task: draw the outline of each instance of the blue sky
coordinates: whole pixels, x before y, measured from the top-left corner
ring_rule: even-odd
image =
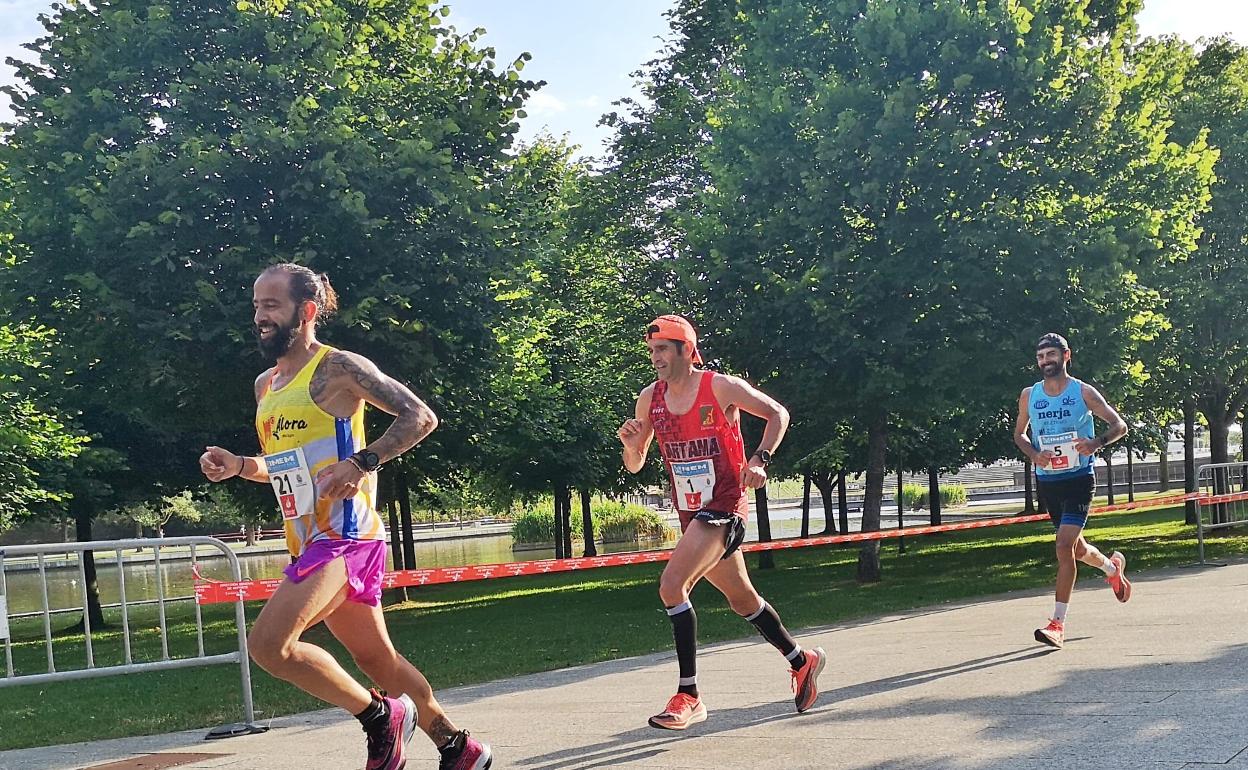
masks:
[[[659,52],[668,26],[662,13],[674,4],[671,0],[453,0],[451,22],[462,31],[478,26],[487,28],[486,42],[497,49],[500,61],[510,61],[526,50],[535,57],[524,70],[525,77],[549,83],[531,99],[522,134],[526,139],[545,129],[556,136],[567,135],[589,155],[599,155],[609,132],[595,125],[602,114],[611,110],[611,101],[633,94],[633,72]],[[1139,21],[1143,35],[1177,34],[1188,39],[1227,33],[1248,44],[1248,3],[1241,0],[1147,0]],[[35,17],[50,8],[50,0],[0,0],[0,60],[26,53],[19,45],[38,36],[42,30]],[[0,83],[13,83],[11,68],[0,65]],[[7,100],[0,94],[0,107],[7,114]]]

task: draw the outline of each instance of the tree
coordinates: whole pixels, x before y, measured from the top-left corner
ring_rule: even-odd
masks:
[[[109,2],[61,7],[47,22],[48,35],[30,46],[40,61],[15,64],[26,86],[9,89],[18,117],[2,150],[14,199],[12,218],[19,259],[5,281],[34,301],[16,312],[71,323],[76,333],[63,339],[63,359],[99,361],[78,377],[82,405],[131,426],[135,445],[122,448],[166,481],[194,480],[193,439],[244,438],[252,407],[250,378],[237,376],[240,359],[262,369],[245,333],[250,281],[267,263],[286,258],[329,270],[345,301],[339,324],[326,335],[374,357],[448,411],[480,416],[481,393],[465,386],[490,363],[488,322],[494,313],[488,278],[504,257],[493,242],[493,194],[529,83],[515,76],[520,65],[495,72],[492,50],[440,23],[446,9],[431,11],[425,3],[219,2],[168,6],[153,2]]]
[[[1191,394],[1209,426],[1212,463],[1228,462],[1227,439],[1229,428],[1248,404],[1248,49],[1227,39],[1212,40],[1197,55],[1189,45],[1172,38],[1145,42],[1140,53],[1165,63],[1182,78],[1183,90],[1174,101],[1176,138],[1181,142],[1205,138],[1218,153],[1209,209],[1200,216],[1198,249],[1184,264],[1162,265],[1156,280],[1165,290],[1174,351],[1173,360],[1162,370],[1176,380],[1175,403]]]
[[[526,255],[514,274],[498,281],[497,298],[511,310],[495,329],[505,359],[492,376],[492,417],[497,429],[486,452],[493,477],[503,492],[532,498],[553,491],[556,508],[557,556],[570,556],[571,488],[581,489],[583,515],[588,492],[625,492],[640,480],[624,475],[615,433],[620,423],[632,413],[633,401],[645,378],[643,332],[651,316],[636,302],[620,272],[615,257],[583,222],[596,205],[586,166],[571,161],[571,148],[545,139],[523,150],[515,159],[510,177],[514,227],[507,240]],[[592,527],[586,531],[586,549],[592,549]]]
[[[1191,247],[1191,223],[1203,200],[1210,157],[1199,138],[1186,145],[1168,143],[1157,100],[1127,99],[1138,82],[1163,83],[1125,60],[1138,3],[1003,2],[815,2],[811,0],[735,3],[690,0],[673,12],[678,33],[693,28],[651,72],[653,90],[687,93],[635,112],[615,147],[615,171],[623,179],[657,179],[635,197],[662,208],[680,237],[650,241],[649,253],[665,258],[674,291],[701,295],[707,324],[718,331],[734,368],[779,393],[784,378],[819,384],[824,412],[849,415],[867,438],[864,530],[878,529],[889,426],[921,424],[966,405],[998,403],[1001,384],[1019,376],[1018,354],[1051,327],[1078,328],[1087,355],[1107,368],[1124,366],[1142,328],[1156,322],[1157,293],[1138,281],[1142,266],[1180,257]],[[657,173],[653,153],[677,115],[697,115],[698,123],[671,142],[694,160]],[[859,579],[879,579],[878,543],[870,543],[860,557]]]
[[[288,259],[329,271],[344,299],[342,313],[325,338],[374,358],[389,373],[413,385],[448,420],[419,453],[419,466],[428,473],[479,460],[472,440],[487,419],[486,374],[494,359],[492,279],[509,256],[497,246],[496,229],[504,166],[524,100],[535,84],[518,77],[526,57],[501,68],[477,31],[463,35],[443,23],[448,10],[416,0],[355,3],[338,0],[218,0],[167,4],[151,0],[106,0],[57,6],[43,22],[48,34],[27,46],[36,59],[13,62],[21,85],[7,88],[16,116],[0,148],[3,185],[13,205],[2,213],[16,259],[0,276],[0,291],[13,317],[67,330],[49,363],[66,377],[70,402],[116,473],[81,479],[93,496],[74,501],[80,539],[90,539],[90,518],[100,511],[152,495],[157,481],[174,490],[200,483],[195,448],[209,443],[253,449],[251,373],[263,370],[247,334],[251,281],[267,264]]]
[[[190,523],[196,523],[205,518],[202,503],[194,499],[191,491],[187,490],[175,495],[162,496],[158,501],[139,501],[113,512],[110,516],[118,520],[132,523],[137,527],[136,537],[142,537],[143,528],[154,529],[158,538],[164,538],[164,527],[175,518]]]
[[[73,431],[64,419],[42,405],[47,395],[45,388],[49,378],[46,360],[55,337],[50,329],[23,325],[1,325],[0,330],[0,445],[5,449],[0,454],[0,532],[12,525],[16,518],[27,515],[40,507],[65,503],[67,493],[56,472],[78,455],[87,439]]]

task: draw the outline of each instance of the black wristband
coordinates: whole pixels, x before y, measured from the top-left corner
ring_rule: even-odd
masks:
[[[231,478],[241,477],[245,469],[246,458],[240,455],[240,468]]]

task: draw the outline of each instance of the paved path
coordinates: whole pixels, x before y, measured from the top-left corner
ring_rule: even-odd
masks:
[[[440,695],[456,720],[493,742],[499,758],[494,768],[578,770],[613,767],[691,770],[729,768],[907,769],[964,768],[1143,770],[1213,769],[1248,770],[1248,563],[1219,568],[1171,570],[1138,579],[1132,603],[1121,607],[1100,581],[1085,580],[1072,605],[1067,649],[1049,652],[1030,641],[1032,631],[1051,607],[1048,593],[1015,594],[803,632],[804,646],[822,645],[833,656],[821,682],[826,690],[814,711],[794,714],[786,672],[773,649],[752,640],[707,647],[701,658],[700,678],[711,719],[685,733],[664,733],[645,727],[645,717],[660,708],[675,680],[672,654],[635,658],[446,691]],[[275,720],[271,733],[211,743],[196,732],[0,753],[0,769],[19,770],[84,768],[131,758],[123,767],[172,767],[175,757],[143,756],[155,752],[218,754],[175,766],[185,768],[332,770],[362,767],[362,734],[354,721],[332,711]],[[433,749],[417,739],[408,768],[430,770],[436,766]]]

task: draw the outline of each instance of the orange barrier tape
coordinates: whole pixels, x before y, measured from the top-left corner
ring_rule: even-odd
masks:
[[[615,553],[603,556],[408,570],[388,572],[382,577],[385,589],[565,572],[668,561],[671,550]],[[771,551],[940,533],[1050,520],[1048,513],[985,519],[938,525],[793,539],[746,543],[740,548],[744,552]],[[263,600],[272,596],[283,579],[235,581],[213,581],[205,578],[195,569],[195,600],[202,605],[225,602]],[[1167,507],[1195,499],[1202,505],[1248,499],[1248,493],[1213,496],[1192,493],[1172,495],[1136,502],[1093,508],[1094,514]]]

